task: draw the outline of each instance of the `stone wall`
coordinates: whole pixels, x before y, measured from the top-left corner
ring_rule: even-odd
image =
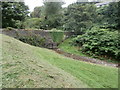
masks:
[[[3,34],[16,38],[18,37],[29,36],[37,35],[38,37],[42,37],[46,39],[45,46],[47,48],[57,48],[57,46],[58,44],[54,42],[53,42],[50,32],[50,30],[43,30],[45,31],[37,30],[22,30],[24,29],[20,30],[14,29],[16,30],[2,30],[2,34]],[[75,32],[64,32],[64,36],[63,40],[75,34],[73,33]]]

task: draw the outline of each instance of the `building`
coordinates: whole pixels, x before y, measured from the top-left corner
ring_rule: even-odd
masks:
[[[99,7],[104,6],[109,4],[111,2],[104,2],[102,3],[96,3],[96,6]]]

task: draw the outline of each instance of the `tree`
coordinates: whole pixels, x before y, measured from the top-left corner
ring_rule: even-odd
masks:
[[[26,29],[40,29],[41,18],[29,18],[25,20],[24,25]]]
[[[120,9],[119,11],[120,6],[120,2],[112,2],[108,5],[103,7],[101,7],[98,9],[98,13],[101,18],[102,23],[100,24],[104,23],[102,24],[105,25],[106,29],[107,28],[120,29],[120,22],[119,24],[120,20]],[[103,19],[104,17],[104,21]]]
[[[62,6],[63,2],[62,1],[56,2],[49,2],[52,0],[44,0],[44,19],[42,23],[42,25],[44,29],[50,29],[60,27],[61,25],[62,15],[63,17],[62,12]]]
[[[1,10],[2,4],[1,0],[0,2],[0,19],[2,18],[2,13],[1,15],[2,12],[2,8]],[[0,27],[1,29],[2,27],[2,20],[0,20]]]
[[[16,23],[16,22],[23,21],[24,21],[27,16],[29,12],[28,11],[28,6],[25,5],[24,2],[2,2],[2,26],[3,28],[10,27],[17,28]]]
[[[106,8],[105,12],[105,16],[108,20],[108,24],[111,26],[116,27],[118,23],[117,21],[118,19],[118,3],[114,2],[112,2],[112,4],[111,2],[107,8]]]
[[[62,0],[61,0],[58,2],[49,2],[52,0],[44,0],[44,5],[45,9],[44,12],[45,10],[45,15],[48,17],[55,14],[59,14],[61,11],[63,3]]]
[[[63,26],[65,30],[73,30],[78,33],[80,32],[80,33],[89,28],[93,25],[91,24],[95,22],[96,12],[96,6],[95,8],[94,4],[79,3],[75,3],[70,5],[69,5],[67,10],[65,14],[65,22],[64,26]]]
[[[41,7],[35,7],[34,10],[30,15],[32,18],[40,18],[41,17],[43,13],[42,14],[43,10],[43,6],[39,6]]]
[[[117,28],[120,29],[120,0],[118,3],[118,23]],[[120,32],[120,31],[119,30],[119,32]]]

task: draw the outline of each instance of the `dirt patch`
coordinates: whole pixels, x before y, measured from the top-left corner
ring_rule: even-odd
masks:
[[[54,49],[55,53],[56,51],[57,53],[65,56],[73,59],[76,60],[88,62],[96,64],[100,64],[106,66],[117,67],[119,65],[117,64],[111,63],[104,61],[102,61],[100,60],[87,57],[80,56],[73,54],[65,52],[59,49]]]

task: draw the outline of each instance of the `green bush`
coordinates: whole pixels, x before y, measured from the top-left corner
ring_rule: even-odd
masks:
[[[92,54],[92,55],[94,54],[99,56],[103,56],[118,60],[120,57],[120,48],[118,47],[120,44],[118,36],[119,36],[117,31],[112,32],[107,30],[108,29],[93,28],[90,30],[88,30],[85,34],[81,35],[77,36],[79,37],[74,38],[72,43],[75,45],[79,45],[81,47],[82,51],[88,54]]]
[[[6,30],[13,30],[15,29],[11,27],[7,27]]]
[[[22,21],[16,20],[16,21],[15,25],[17,29],[24,29],[25,27],[24,22]]]
[[[45,38],[40,37],[36,35],[32,36],[22,36],[18,38],[19,40],[29,44],[32,45],[42,47],[44,47],[45,42]]]

